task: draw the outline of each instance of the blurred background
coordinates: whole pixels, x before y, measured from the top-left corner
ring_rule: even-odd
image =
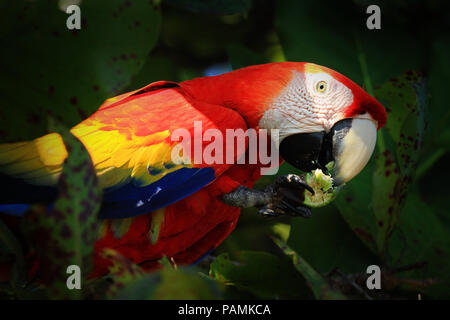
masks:
[[[430,299],[450,297],[450,205],[446,198],[449,194],[450,128],[447,84],[450,78],[450,7],[447,1],[394,1],[198,0],[124,0],[90,1],[1,0],[0,42],[0,143],[32,139],[49,132],[48,118],[70,127],[89,116],[109,97],[139,88],[158,80],[182,81],[196,77],[223,73],[245,66],[269,62],[290,61],[305,61],[327,66],[345,75],[363,87],[388,109],[388,124],[379,132],[376,154],[361,174],[351,181],[332,204],[313,211],[313,218],[262,218],[253,210],[244,210],[235,230],[218,249],[196,266],[174,269],[170,265],[153,275],[144,275],[120,259],[115,260],[122,273],[93,281],[78,298],[142,298],[165,299],[179,298],[292,299]],[[58,298],[40,285],[20,282],[23,254],[5,226],[0,225],[0,259],[15,261],[15,279],[1,282],[0,298]],[[369,265],[379,265],[382,272],[382,290],[366,290],[366,270]],[[65,7],[75,3],[81,7],[81,30],[67,30]],[[374,4],[381,8],[381,30],[369,30],[366,26],[368,6]],[[284,163],[278,174],[298,172]],[[266,176],[258,182],[258,188],[268,184],[274,178]]]

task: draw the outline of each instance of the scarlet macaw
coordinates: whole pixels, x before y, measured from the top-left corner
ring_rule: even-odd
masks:
[[[280,153],[282,158],[296,167],[305,171],[323,167],[330,159],[336,162],[334,177],[336,185],[347,182],[362,170],[372,154],[376,139],[376,131],[386,123],[385,108],[355,83],[333,70],[310,63],[285,62],[253,66],[216,76],[199,78],[179,83],[162,81],[151,84],[141,89],[109,99],[94,114],[70,130],[86,146],[95,167],[104,195],[99,218],[105,220],[100,237],[95,246],[95,268],[93,276],[106,274],[109,263],[100,256],[105,247],[113,248],[136,263],[141,263],[144,267],[153,268],[164,255],[173,258],[177,264],[190,264],[221,243],[236,226],[241,207],[256,206],[261,214],[289,213],[306,216],[310,215],[310,210],[299,202],[286,208],[279,200],[288,197],[286,190],[309,189],[297,174],[278,177],[269,192],[250,189],[260,176],[260,164],[174,164],[170,154],[176,143],[171,138],[171,133],[178,128],[186,128],[193,134],[194,121],[201,121],[203,132],[213,127],[224,133],[226,129],[279,129]],[[9,186],[1,199],[1,203],[20,204],[53,199],[56,195],[55,187],[67,152],[59,134],[53,133],[31,141],[0,145],[0,173]],[[124,219],[129,228],[124,235],[118,236],[114,231],[113,225],[117,219]],[[7,205],[0,208],[11,213]]]

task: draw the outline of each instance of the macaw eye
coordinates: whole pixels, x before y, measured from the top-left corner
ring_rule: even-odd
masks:
[[[319,82],[318,82],[316,86],[316,90],[321,93],[325,92],[327,88],[327,83],[325,81],[321,81]]]

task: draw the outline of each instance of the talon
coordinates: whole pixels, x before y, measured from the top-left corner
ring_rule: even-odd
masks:
[[[281,203],[290,209],[290,212],[297,213],[295,214],[306,218],[310,218],[312,215],[311,209],[305,206],[301,206],[295,207],[283,200],[281,200]]]
[[[312,187],[307,184],[301,177],[295,174],[287,174],[289,175],[278,176],[276,182],[275,180],[275,185],[287,187],[294,188],[301,190],[307,189],[313,196],[315,193]]]
[[[311,218],[312,214],[312,212],[310,208],[305,206],[300,206],[296,208],[298,210],[295,212],[300,212],[299,215],[305,218]]]
[[[312,195],[315,195],[315,192],[313,188],[307,184],[305,183],[304,185],[305,189],[309,191]]]
[[[276,216],[283,215],[311,217],[311,209],[304,205],[305,196],[304,189],[314,194],[314,190],[304,181],[302,177],[295,174],[287,174],[289,175],[278,176],[272,184],[267,187],[264,191],[250,189],[243,186],[238,187],[233,191],[224,195],[221,200],[226,204],[242,208],[253,207],[258,208],[258,213],[263,216]]]
[[[267,207],[267,206],[262,208],[261,207],[258,211],[258,214],[262,216],[268,217],[271,216],[273,217],[278,216],[281,214],[276,212],[272,209]]]
[[[294,190],[286,188],[280,188],[278,191],[279,195],[283,196],[282,197],[300,205],[303,204],[304,198],[303,194],[300,194],[300,195]]]

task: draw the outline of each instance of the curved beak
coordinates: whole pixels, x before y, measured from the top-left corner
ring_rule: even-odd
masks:
[[[374,121],[367,119],[355,118],[353,119],[346,119],[336,123],[332,130],[333,132],[333,156],[335,163],[333,179],[335,185],[340,185],[347,182],[357,175],[367,164],[372,154],[375,147],[377,134],[377,127]]]
[[[346,183],[359,173],[367,164],[375,148],[377,132],[377,126],[375,122],[370,119],[364,118],[349,118],[337,122],[327,134],[325,131],[314,133],[304,133],[291,135],[282,140],[280,144],[280,154],[284,160],[300,170],[307,172],[319,168],[326,172],[328,171],[326,166],[329,162],[334,161],[333,180],[336,186]]]

